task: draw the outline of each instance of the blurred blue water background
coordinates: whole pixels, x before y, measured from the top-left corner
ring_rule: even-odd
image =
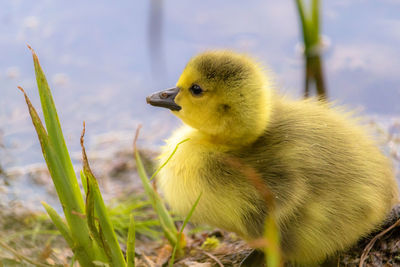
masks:
[[[143,123],[145,144],[157,146],[178,122],[169,112],[146,105],[144,97],[154,91],[173,86],[189,58],[204,49],[227,48],[252,54],[276,74],[276,82],[280,91],[295,96],[301,96],[303,88],[303,61],[301,53],[301,35],[294,1],[259,0],[255,1],[182,1],[174,0],[164,1],[160,17],[162,25],[159,60],[152,69],[150,61],[149,31],[150,1],[75,1],[38,0],[34,1],[12,0],[0,2],[0,128],[4,148],[0,150],[0,163],[7,169],[43,161],[39,145],[22,96],[16,85],[24,87],[35,106],[40,107],[36,86],[31,55],[26,46],[30,44],[36,51],[50,83],[68,144],[72,151],[79,152],[79,138],[83,120],[86,120],[88,144],[94,144],[96,137],[103,136],[105,140],[109,132],[118,133],[126,139],[127,146],[138,123]],[[324,66],[329,98],[352,108],[362,108],[365,114],[378,118],[382,122],[392,122],[400,118],[400,0],[336,0],[322,2],[322,20],[325,45]]]

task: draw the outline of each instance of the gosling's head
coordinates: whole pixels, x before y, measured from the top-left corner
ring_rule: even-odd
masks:
[[[270,96],[271,92],[270,84],[264,72],[255,61],[244,55],[228,51],[211,51],[197,55],[188,62],[175,87],[167,90],[155,93],[146,98],[149,104],[168,108],[186,124],[198,130],[210,139],[221,143],[234,144],[245,144],[253,141],[264,131],[267,124],[271,108]]]

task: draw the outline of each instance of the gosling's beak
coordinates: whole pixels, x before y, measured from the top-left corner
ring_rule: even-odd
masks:
[[[164,107],[174,111],[178,111],[182,108],[180,106],[176,104],[174,100],[180,89],[177,87],[158,92],[154,93],[147,97],[146,98],[146,102],[154,106]]]

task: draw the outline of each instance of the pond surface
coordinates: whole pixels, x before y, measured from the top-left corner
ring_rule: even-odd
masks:
[[[4,146],[0,150],[0,164],[7,170],[43,162],[39,144],[28,115],[22,94],[17,90],[17,85],[24,87],[35,106],[40,107],[31,56],[26,44],[30,44],[36,51],[50,83],[68,144],[73,154],[79,153],[79,138],[83,120],[86,121],[88,147],[94,146],[97,138],[105,138],[111,131],[121,137],[121,146],[130,145],[134,130],[139,123],[143,124],[142,144],[156,148],[179,122],[167,111],[147,106],[144,97],[154,91],[173,86],[186,63],[191,56],[206,49],[227,48],[252,54],[276,74],[276,81],[280,91],[299,97],[303,89],[303,62],[300,50],[300,39],[298,18],[293,1],[260,0],[256,1],[163,1],[163,8],[151,12],[150,1],[55,1],[45,0],[29,1],[0,1],[0,138]],[[337,0],[324,2],[322,8],[323,33],[326,45],[324,66],[330,99],[354,108],[362,108],[365,114],[373,116],[384,123],[396,121],[400,114],[400,0]],[[149,21],[156,23],[159,18],[162,22],[161,39],[149,36]],[[154,46],[157,60],[151,61],[150,47]]]

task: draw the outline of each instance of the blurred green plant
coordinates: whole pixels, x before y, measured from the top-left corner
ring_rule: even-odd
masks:
[[[31,118],[39,139],[45,160],[54,184],[66,218],[66,223],[52,207],[43,202],[43,205],[51,219],[70,247],[82,267],[102,265],[122,267],[127,265],[109,217],[96,180],[90,169],[83,143],[84,129],[81,138],[83,161],[83,172],[81,172],[81,179],[86,195],[86,200],[84,201],[63,136],[55,105],[46,79],[36,54],[32,48],[28,46],[32,53],[36,77],[46,128],[43,125],[36,111],[24,90],[18,87],[24,94]],[[128,236],[129,256],[133,257],[131,245],[135,242],[129,239],[135,237],[131,232]],[[133,260],[131,258],[129,266],[134,266]],[[134,226],[129,226],[130,230],[134,230]],[[130,225],[134,224],[132,216]]]
[[[153,210],[152,210],[150,201],[146,200],[142,200],[142,198],[138,196],[132,195],[124,196],[121,198],[114,199],[108,206],[108,212],[110,216],[111,221],[117,235],[117,237],[120,243],[126,243],[127,239],[130,222],[130,216],[133,215],[135,216],[135,225],[136,233],[146,236],[154,240],[160,238],[162,235],[159,222]]]
[[[320,19],[319,10],[320,4],[319,0],[311,0],[311,7],[309,10],[305,10],[303,0],[295,0],[297,9],[300,19],[303,36],[304,46],[305,72],[305,80],[304,97],[310,97],[310,88],[312,84],[314,85],[319,99],[326,99],[327,95],[322,66],[321,48],[320,25]]]

